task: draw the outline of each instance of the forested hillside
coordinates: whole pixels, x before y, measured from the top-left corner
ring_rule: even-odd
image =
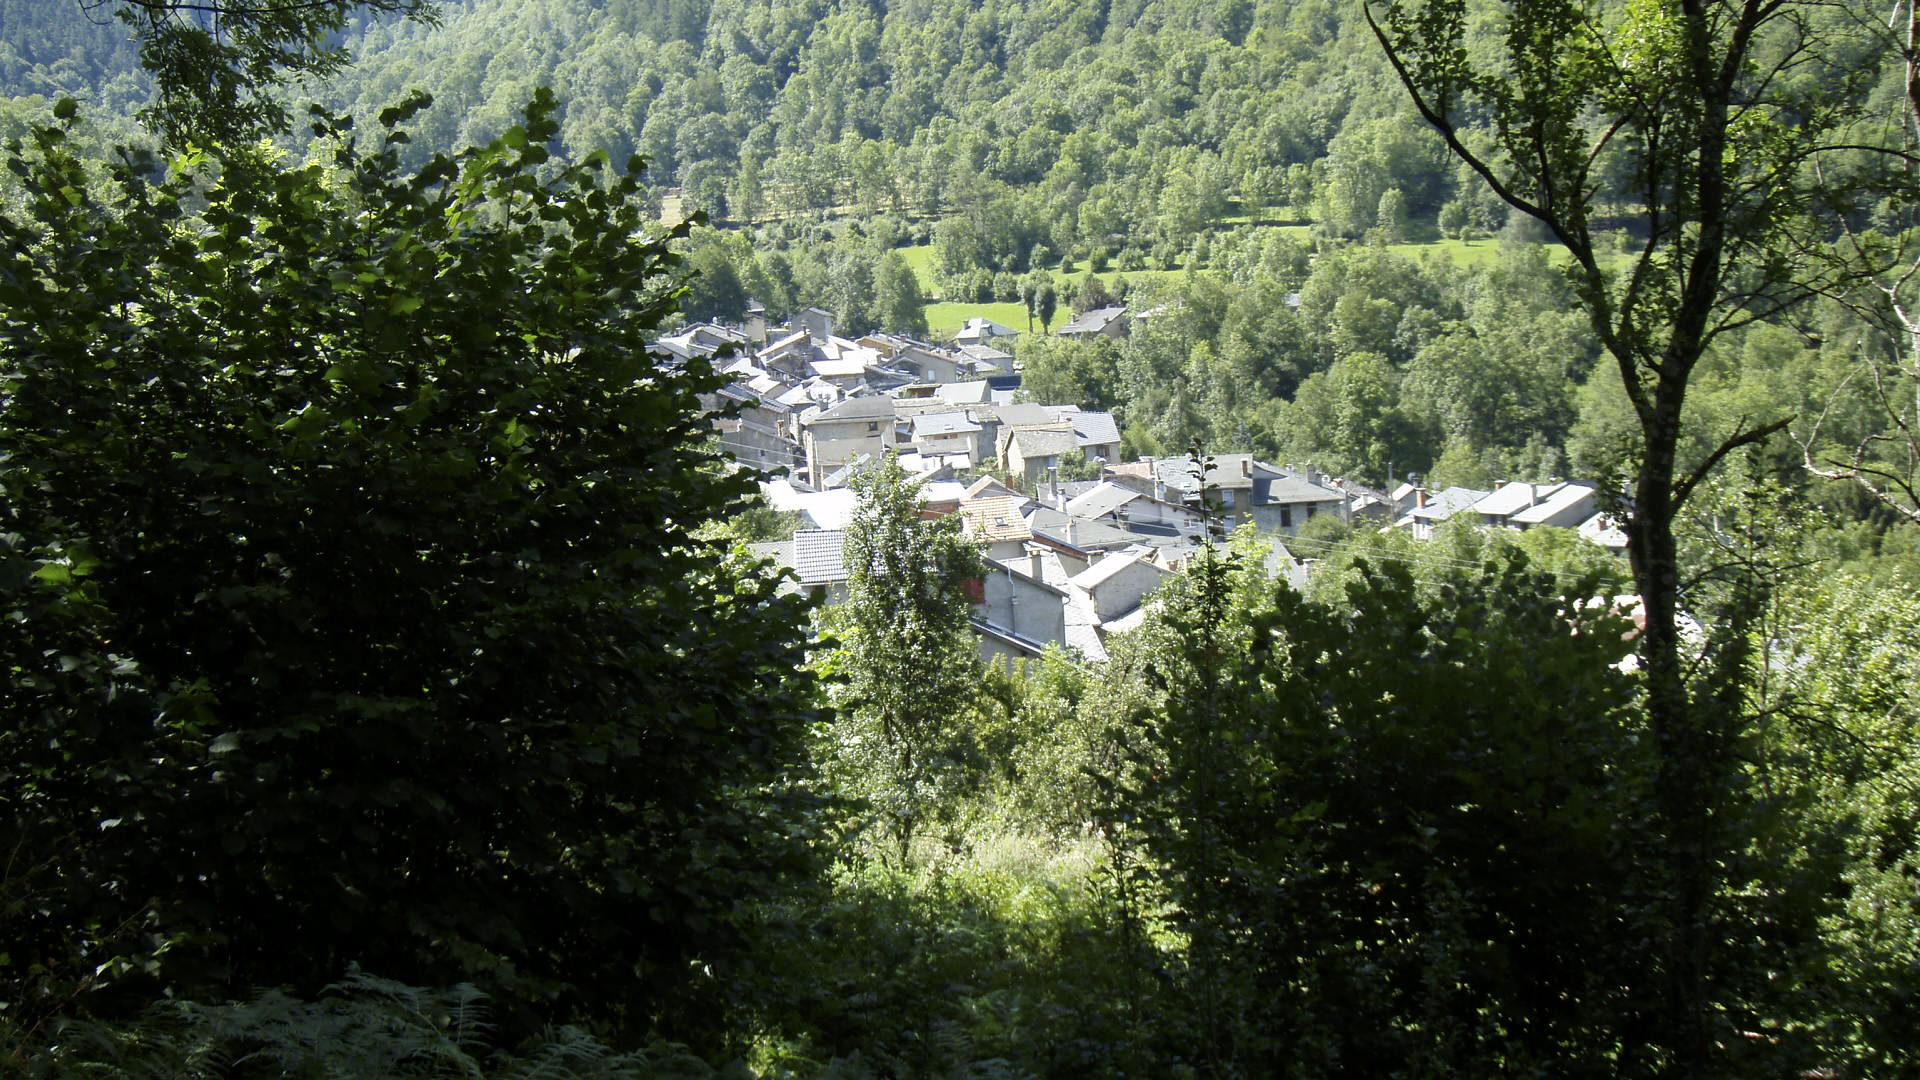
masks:
[[[587,0],[453,4],[444,31],[376,28],[353,41],[362,63],[335,90],[339,101],[366,106],[419,84],[453,107],[426,143],[441,146],[497,125],[528,85],[551,83],[566,105],[561,142],[571,150],[638,151],[651,157],[656,181],[682,186],[700,207],[743,218],[844,204],[928,214],[957,208],[991,223],[979,255],[988,269],[1024,271],[1035,243],[1062,254],[1076,245],[1184,243],[1232,199],[1254,207],[1307,201],[1315,161],[1325,190],[1320,216],[1351,236],[1373,225],[1381,195],[1397,187],[1409,214],[1432,215],[1455,191],[1439,147],[1390,88],[1390,75],[1354,11],[1334,4],[1129,2],[895,3],[594,3]]]

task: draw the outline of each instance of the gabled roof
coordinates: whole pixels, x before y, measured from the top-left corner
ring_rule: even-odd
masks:
[[[987,364],[997,369],[1005,365],[1001,362],[1013,360],[1012,354],[987,345],[967,344],[958,347],[955,351],[961,356],[967,359]]]
[[[1127,487],[1109,482],[1103,482],[1090,491],[1069,501],[1066,506],[1066,512],[1072,516],[1093,519],[1106,517],[1127,503],[1141,497],[1141,493]]]
[[[1117,423],[1110,412],[1079,411],[1067,416],[1079,445],[1086,446],[1117,444],[1120,439]]]
[[[1170,489],[1185,492],[1194,492],[1205,486],[1227,489],[1252,488],[1253,482],[1252,473],[1258,465],[1250,454],[1210,454],[1211,462],[1203,479],[1196,479],[1194,464],[1187,457],[1166,457],[1155,460],[1154,467],[1158,479]],[[1279,470],[1260,465],[1269,476],[1278,474]]]
[[[1032,535],[1060,546],[1082,551],[1102,550],[1129,546],[1141,541],[1142,537],[1103,522],[1081,518],[1042,506],[1034,510],[1029,519],[1029,525]]]
[[[1015,336],[1018,331],[983,317],[975,317],[968,320],[957,334],[956,338],[972,337],[979,338],[1006,336]]]
[[[1596,490],[1592,485],[1568,481],[1532,507],[1515,513],[1508,519],[1515,524],[1534,524],[1546,522],[1573,509],[1582,501],[1590,499]]]
[[[890,421],[894,415],[894,401],[886,396],[867,396],[847,399],[831,407],[801,414],[799,421],[803,426],[823,422],[885,419]]]
[[[822,529],[842,529],[849,522],[857,502],[857,494],[845,488],[816,491],[804,488],[787,479],[776,479],[762,482],[761,489],[769,506],[778,511],[795,511],[805,514],[815,527]]]
[[[1487,496],[1488,492],[1453,485],[1437,493],[1429,494],[1427,505],[1417,506],[1408,512],[1406,518],[1433,523],[1444,521],[1456,513],[1471,507]]]
[[[848,488],[855,476],[870,467],[874,460],[872,455],[862,452],[826,476],[821,482],[823,490],[834,490]]]
[[[1125,552],[1115,552],[1096,562],[1086,570],[1070,579],[1071,585],[1091,592],[1133,566],[1144,566],[1163,576],[1169,572],[1158,566],[1142,559],[1137,554]]]
[[[1500,487],[1472,506],[1475,512],[1491,517],[1509,517],[1550,496],[1564,485],[1555,483],[1541,484],[1531,484],[1524,482],[1512,482]]]
[[[977,404],[987,402],[989,393],[989,384],[983,380],[942,384],[935,386],[934,394],[953,404]]]
[[[963,498],[969,500],[1017,495],[1016,492],[1002,484],[990,474],[979,478],[966,488]]]
[[[1023,510],[1030,501],[1023,496],[1014,495],[971,499],[962,503],[959,510],[967,534],[988,543],[1030,539],[1032,534]]]
[[[965,485],[953,480],[934,480],[924,482],[920,485],[918,493],[922,504],[957,503],[965,497]]]
[[[1078,445],[1071,429],[1047,428],[1023,428],[1014,432],[1012,444],[1022,458],[1029,459],[1061,455],[1075,450]]]
[[[1604,513],[1597,513],[1577,527],[1580,534],[1595,543],[1616,551],[1624,551],[1627,545],[1627,538],[1623,529],[1613,518]]]
[[[1099,333],[1124,315],[1126,309],[1122,306],[1112,306],[1084,312],[1056,331],[1057,335],[1065,336],[1079,334]]]
[[[1341,493],[1314,483],[1296,474],[1281,471],[1278,475],[1268,476],[1255,475],[1253,486],[1253,500],[1256,505],[1282,505],[1341,501],[1345,498]]]
[[[795,532],[793,539],[793,566],[802,585],[822,585],[843,582],[849,578],[844,558],[845,530],[800,530]]]
[[[865,374],[868,364],[866,359],[853,355],[846,355],[839,358],[829,359],[825,358],[812,361],[808,364],[809,370],[816,375],[829,378],[837,377],[841,378],[854,377]]]
[[[981,428],[966,411],[924,412],[912,417],[911,430],[914,438],[979,432]]]
[[[761,348],[756,355],[763,357],[775,356],[807,341],[809,336],[805,330],[798,330],[771,341]]]
[[[1053,410],[1046,406],[1021,403],[997,406],[996,413],[1002,425],[1013,427],[1036,426],[1056,423],[1056,415]]]

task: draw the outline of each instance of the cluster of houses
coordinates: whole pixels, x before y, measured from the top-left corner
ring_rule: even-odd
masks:
[[[920,481],[923,517],[955,515],[988,555],[989,572],[976,591],[972,623],[986,658],[1034,656],[1055,645],[1095,661],[1106,659],[1108,641],[1137,625],[1154,590],[1195,555],[1209,533],[1208,507],[1225,530],[1247,522],[1270,540],[1269,573],[1300,585],[1309,562],[1294,559],[1286,543],[1304,523],[1323,513],[1409,530],[1421,539],[1457,513],[1501,527],[1567,526],[1618,549],[1625,541],[1600,515],[1592,484],[1507,484],[1490,493],[1454,487],[1431,493],[1410,483],[1391,493],[1326,476],[1311,467],[1277,466],[1243,453],[1213,455],[1203,476],[1186,457],[1120,461],[1120,433],[1113,415],[1072,406],[1014,402],[1019,379],[1011,354],[995,345],[1015,332],[983,319],[970,322],[950,347],[879,332],[852,339],[835,335],[830,313],[806,307],[780,332],[770,333],[761,311],[750,309],[743,325],[696,324],[658,342],[658,348],[679,358],[708,357],[731,382],[710,400],[718,436],[739,461],[777,476],[762,483],[766,502],[803,522],[790,541],[762,546],[761,553],[792,572],[798,588],[838,600],[849,581],[842,544],[856,505],[849,483],[859,469],[889,453]],[[1125,313],[1115,308],[1087,321],[1110,327]],[[1097,478],[1061,482],[1061,471]]]

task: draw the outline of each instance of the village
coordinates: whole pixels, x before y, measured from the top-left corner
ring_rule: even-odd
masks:
[[[1411,475],[1389,492],[1297,464],[1275,465],[1248,453],[1209,453],[1203,470],[1186,456],[1122,460],[1122,435],[1114,415],[1071,404],[1022,401],[1014,329],[977,317],[945,345],[878,331],[852,339],[835,334],[833,313],[807,306],[779,327],[754,303],[738,323],[698,322],[656,341],[656,349],[679,361],[709,357],[730,382],[707,402],[719,440],[737,462],[767,474],[761,485],[765,505],[798,520],[792,538],[755,545],[755,553],[792,574],[794,587],[836,604],[846,593],[845,531],[856,506],[852,477],[888,454],[917,479],[924,518],[958,515],[964,533],[981,545],[990,570],[977,592],[971,619],[983,659],[1034,657],[1055,646],[1093,662],[1106,660],[1108,641],[1140,625],[1153,592],[1215,536],[1249,525],[1266,544],[1268,575],[1301,587],[1318,562],[1314,549],[1297,554],[1288,544],[1316,516],[1331,515],[1358,528],[1399,529],[1422,541],[1455,518],[1493,529],[1567,528],[1608,550],[1623,551],[1627,539],[1593,483],[1558,479],[1498,482],[1488,491],[1455,486],[1430,491]],[[1055,333],[1125,337],[1135,316],[1116,306],[1083,312]]]

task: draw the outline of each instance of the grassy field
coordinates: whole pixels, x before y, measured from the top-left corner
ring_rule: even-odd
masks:
[[[1502,247],[1498,237],[1486,237],[1469,241],[1446,239],[1423,243],[1410,243],[1389,245],[1389,251],[1417,260],[1429,257],[1436,252],[1443,254],[1456,266],[1473,267],[1493,261]],[[1546,245],[1547,258],[1551,264],[1560,265],[1572,258],[1567,249],[1556,243]]]
[[[932,339],[949,338],[971,318],[982,316],[1025,333],[1027,325],[1026,308],[1017,302],[969,303],[947,301],[940,297],[934,267],[934,249],[928,244],[897,249],[931,298],[925,307]],[[1389,245],[1389,250],[1417,261],[1440,254],[1459,267],[1474,267],[1496,259],[1501,245],[1497,238],[1489,237],[1466,241],[1450,239]],[[1056,329],[1070,318],[1071,299],[1089,270],[1083,262],[1071,273],[1062,273],[1056,264],[1050,271],[1060,294],[1059,307],[1050,329]],[[1123,274],[1132,286],[1150,285],[1186,275],[1184,269],[1119,271],[1110,266],[1098,276],[1110,286],[1115,274]],[[1566,262],[1570,254],[1557,244],[1548,246],[1548,259],[1556,265]],[[1310,225],[1276,226],[1282,232],[1305,240],[1310,234]]]
[[[955,303],[936,301],[925,306],[930,336],[937,341],[950,338],[970,319],[982,316],[1022,333],[1026,333],[1027,323],[1026,309],[1022,303]],[[1064,304],[1056,313],[1052,325],[1053,329],[1063,325],[1072,316]],[[1035,329],[1041,329],[1036,320]]]

